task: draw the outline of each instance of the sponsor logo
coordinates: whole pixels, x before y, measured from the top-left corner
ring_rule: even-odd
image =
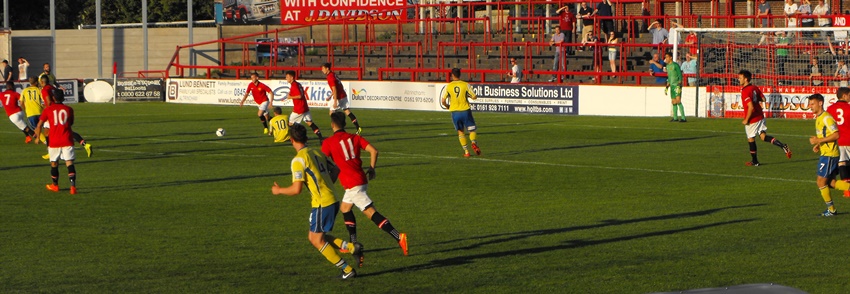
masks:
[[[168,99],[171,100],[177,100],[178,96],[178,90],[179,86],[178,82],[174,81],[170,81],[168,87],[167,91]]]
[[[366,90],[361,88],[359,91],[355,89],[352,89],[352,99],[355,100],[365,100],[367,95],[367,91]]]

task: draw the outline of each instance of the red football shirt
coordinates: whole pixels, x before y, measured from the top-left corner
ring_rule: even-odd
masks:
[[[843,101],[837,101],[828,108],[827,111],[835,119],[840,135],[838,141],[837,140],[839,146],[850,146],[850,121],[847,120],[850,119],[850,103]]]
[[[301,84],[297,81],[293,81],[290,86],[290,90],[289,95],[292,96],[298,96],[300,95],[302,99],[293,99],[293,112],[299,114],[305,113],[309,111],[309,107],[307,104],[307,97],[305,92]]]
[[[48,84],[41,88],[42,93],[42,97],[45,102],[45,107],[53,104],[53,102],[51,98],[49,98],[53,96],[49,94],[51,94],[54,88],[53,86]]]
[[[361,136],[353,134],[340,130],[335,132],[332,136],[324,140],[322,146],[322,152],[326,155],[332,158],[334,162],[340,169],[339,180],[344,189],[348,189],[368,183],[365,172],[362,167],[362,161],[360,157],[361,150],[368,146],[369,142]]]
[[[22,111],[19,105],[20,95],[16,91],[12,90],[7,90],[2,92],[2,96],[0,99],[2,99],[2,103],[3,107],[6,112],[7,116],[10,116],[16,113]]]
[[[694,34],[690,34],[686,37],[685,42],[688,43],[692,43],[691,47],[689,50],[692,55],[696,55],[698,51],[697,47],[696,46],[697,40],[697,36]]]
[[[330,72],[327,76],[327,80],[329,87],[335,87],[337,92],[338,99],[343,99],[347,98],[347,94],[343,87],[342,83],[335,74],[336,73]]]
[[[252,82],[248,84],[247,91],[253,96],[254,100],[258,105],[268,101],[267,93],[273,92],[268,86],[263,83],[258,81],[257,85]]]
[[[741,94],[744,110],[744,114],[748,113],[748,104],[752,101],[753,108],[752,115],[749,120],[748,124],[754,123],[764,119],[764,117],[761,106],[759,102],[764,100],[764,96],[761,90],[755,85],[750,84],[743,88]]]
[[[63,104],[54,103],[50,106],[46,107],[41,114],[40,121],[44,121],[48,122],[50,127],[48,135],[49,137],[48,146],[53,148],[73,146],[74,145],[72,128],[71,127],[74,122],[74,113],[72,108]]]

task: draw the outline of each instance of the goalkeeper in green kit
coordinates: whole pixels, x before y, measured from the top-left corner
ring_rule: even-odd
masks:
[[[683,80],[682,71],[678,63],[673,60],[673,56],[671,52],[666,52],[664,60],[666,64],[666,70],[668,77],[667,82],[667,86],[665,89],[665,94],[669,94],[671,98],[672,108],[672,117],[671,122],[686,122],[684,106],[683,106],[681,101],[682,85]]]

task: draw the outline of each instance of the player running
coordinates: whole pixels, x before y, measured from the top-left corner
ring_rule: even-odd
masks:
[[[824,111],[824,97],[820,94],[814,94],[808,97],[810,110],[816,116],[815,120],[816,126],[816,136],[812,136],[809,140],[813,147],[813,151],[820,154],[818,163],[817,182],[821,195],[826,204],[827,208],[821,215],[827,217],[837,214],[829,190],[830,186],[842,190],[846,190],[850,189],[850,183],[843,181],[836,181],[835,178],[838,172],[839,150],[837,142],[840,136],[840,131],[833,117],[828,113]]]
[[[764,93],[756,86],[751,84],[752,74],[746,70],[741,70],[738,75],[738,79],[742,87],[741,97],[743,104],[745,115],[742,124],[745,125],[745,130],[749,144],[752,161],[746,163],[747,166],[760,166],[757,155],[757,147],[755,143],[755,138],[760,137],[763,141],[768,142],[778,147],[782,148],[788,158],[791,159],[792,153],[788,145],[781,142],[777,139],[766,134],[767,128],[765,124],[764,117],[760,103],[765,100]]]
[[[58,179],[59,175],[58,160],[63,159],[68,169],[68,174],[70,182],[70,194],[77,194],[76,181],[76,173],[73,161],[75,160],[74,145],[72,126],[74,122],[74,112],[72,108],[63,104],[64,100],[64,95],[62,91],[55,91],[58,93],[53,97],[52,104],[44,109],[36,128],[35,133],[37,137],[42,132],[42,128],[45,122],[49,124],[48,149],[49,159],[51,167],[51,172],[52,184],[45,185],[47,189],[54,192],[59,192]]]
[[[2,92],[2,97],[0,97],[4,109],[10,121],[20,130],[25,134],[25,143],[30,143],[33,139],[37,137],[31,128],[27,124],[25,121],[24,114],[20,105],[20,94],[16,93],[14,82],[7,82],[6,85],[5,91]]]
[[[267,85],[259,81],[257,73],[251,73],[251,81],[249,84],[241,102],[239,103],[241,108],[250,93],[258,106],[258,112],[257,114],[263,126],[263,134],[269,134],[269,129],[268,124],[269,118],[268,109],[273,107],[274,93]]]
[[[666,70],[668,74],[667,85],[665,89],[665,95],[669,88],[672,106],[672,117],[671,122],[687,122],[685,115],[685,111],[681,101],[682,86],[683,78],[682,71],[678,63],[673,61],[673,56],[671,52],[666,52],[664,60],[666,64]],[[679,113],[681,113],[681,117],[680,119]]]
[[[289,126],[285,116],[282,113],[282,109],[279,107],[274,107],[273,111],[275,115],[270,122],[270,131],[274,138],[274,143],[280,143],[289,141]]]
[[[38,83],[37,78],[33,77],[28,78],[29,86],[23,89],[21,93],[21,97],[29,125],[33,130],[37,127],[36,125],[44,108],[47,103],[42,97],[41,92],[38,87]]]
[[[362,254],[362,245],[358,243],[349,243],[325,233],[332,231],[339,208],[339,205],[330,186],[332,179],[329,172],[330,162],[320,151],[307,147],[307,135],[305,126],[298,124],[290,127],[290,140],[297,153],[291,162],[291,168],[293,184],[287,187],[281,187],[275,182],[271,190],[274,195],[284,195],[295,196],[301,193],[305,185],[311,196],[310,230],[308,236],[309,242],[330,262],[342,270],[341,279],[355,278],[357,272],[329,246],[339,248],[341,252],[350,252],[354,254]]]
[[[464,150],[464,157],[471,157],[467,145],[467,139],[464,132],[464,127],[468,130],[472,148],[477,155],[481,154],[480,148],[478,147],[476,139],[476,125],[470,107],[468,99],[477,99],[476,95],[465,81],[460,80],[461,71],[458,67],[451,70],[452,82],[446,86],[446,92],[441,100],[441,104],[451,112],[453,122],[454,126],[458,133],[460,143]]]
[[[54,87],[50,82],[50,77],[46,75],[42,75],[40,81],[42,86],[41,90],[41,94],[45,102],[45,107],[48,107],[53,104],[56,96],[61,94],[64,102],[64,89]],[[75,132],[72,132],[72,136],[75,141],[79,142],[82,147],[86,150],[87,157],[91,157],[93,153],[92,145],[87,143],[82,136]],[[49,159],[49,154],[47,158],[43,156],[44,159]]]
[[[359,124],[356,117],[350,109],[350,102],[347,98],[347,93],[344,88],[341,81],[331,69],[331,63],[324,63],[321,68],[322,72],[326,75],[328,84],[331,90],[331,98],[328,102],[329,114],[339,111],[343,111],[351,120],[351,121],[357,129],[356,134],[360,136],[362,129]]]
[[[407,238],[406,233],[399,233],[390,222],[390,221],[375,209],[374,204],[367,194],[367,185],[369,180],[373,180],[376,175],[375,169],[378,157],[378,150],[365,139],[359,135],[345,132],[346,119],[343,113],[337,112],[330,115],[334,134],[323,142],[322,152],[333,160],[336,165],[340,170],[339,180],[345,191],[340,208],[350,235],[351,242],[357,242],[356,223],[355,215],[351,209],[354,204],[371,220],[381,229],[394,238],[401,248],[404,255],[408,255]],[[368,172],[364,172],[362,167],[361,150],[365,150],[370,153],[370,165]],[[359,266],[363,266],[363,255],[355,255],[359,260]]]
[[[291,71],[286,71],[285,76],[286,80],[290,83],[290,89],[287,98],[292,100],[293,106],[293,112],[290,114],[289,121],[290,126],[297,123],[305,122],[318,137],[320,142],[324,139],[323,138],[318,126],[313,123],[308,104],[306,94],[303,87],[295,78],[295,71],[289,70]]]

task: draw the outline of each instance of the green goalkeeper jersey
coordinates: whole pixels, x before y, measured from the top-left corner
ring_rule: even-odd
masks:
[[[666,65],[667,72],[668,76],[668,84],[671,86],[681,86],[682,82],[682,72],[680,67],[678,63],[674,62],[670,62],[670,63]]]

